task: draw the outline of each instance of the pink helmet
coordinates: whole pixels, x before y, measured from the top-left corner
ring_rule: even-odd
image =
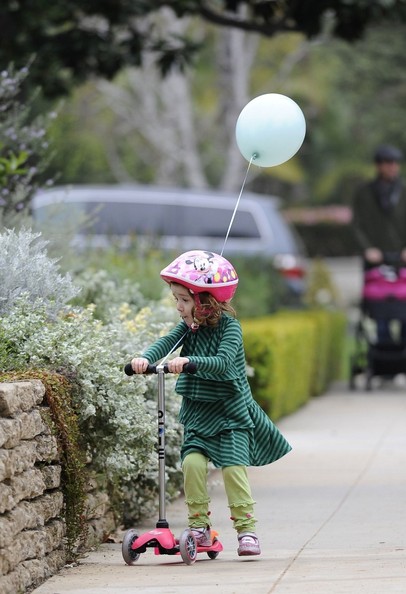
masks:
[[[220,255],[209,251],[193,250],[182,254],[161,271],[160,275],[168,283],[174,282],[182,285],[186,287],[194,294],[203,292],[207,292],[214,296],[217,301],[222,302],[231,300],[236,290],[238,282],[238,276],[232,264]]]

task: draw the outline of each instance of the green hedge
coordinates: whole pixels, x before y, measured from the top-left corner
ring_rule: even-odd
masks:
[[[343,313],[323,310],[305,310],[301,311],[283,311],[271,316],[247,320],[242,320],[247,361],[254,370],[254,374],[249,380],[255,398],[264,410],[275,420],[294,411],[312,397],[322,394],[333,380],[338,379],[341,373],[346,331],[346,320]]]

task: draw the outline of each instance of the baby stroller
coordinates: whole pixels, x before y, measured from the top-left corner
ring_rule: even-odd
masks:
[[[402,324],[406,324],[406,263],[400,261],[399,254],[384,253],[384,262],[376,266],[364,261],[364,280],[360,310],[360,317],[355,330],[355,344],[354,351],[350,358],[350,374],[349,385],[350,389],[355,389],[357,375],[364,374],[366,391],[372,389],[372,379],[377,376],[384,380],[392,380],[399,374],[406,373],[406,345],[400,328]],[[384,339],[379,337],[378,326],[384,324],[393,332]]]

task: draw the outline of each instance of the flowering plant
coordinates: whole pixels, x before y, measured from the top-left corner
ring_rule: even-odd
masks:
[[[128,522],[154,509],[157,489],[156,424],[156,378],[140,376],[129,378],[123,373],[123,366],[175,322],[175,312],[166,299],[141,307],[134,302],[143,302],[137,291],[133,291],[133,303],[115,303],[112,298],[109,308],[104,308],[103,320],[94,317],[95,305],[90,303],[85,307],[73,307],[63,303],[78,292],[70,278],[59,275],[56,262],[48,259],[45,254],[32,245],[30,232],[24,230],[17,235],[6,231],[0,240],[19,241],[20,249],[15,246],[13,266],[8,267],[8,250],[0,250],[0,268],[8,286],[20,285],[19,292],[3,291],[2,296],[3,315],[0,319],[0,334],[3,346],[0,350],[0,365],[3,370],[46,368],[65,373],[77,387],[74,396],[82,436],[85,441],[95,469],[106,477],[111,490],[124,508]],[[176,418],[180,398],[175,394],[167,399],[167,441],[169,492],[176,493],[180,484],[179,452],[181,436]],[[58,301],[45,290],[43,296],[38,288],[46,285],[45,273],[58,289]],[[23,266],[21,261],[32,262],[32,279],[28,270],[26,282],[18,281]],[[167,377],[168,394],[175,379]],[[106,282],[107,290],[111,297],[114,293]],[[99,294],[100,302],[105,302]]]

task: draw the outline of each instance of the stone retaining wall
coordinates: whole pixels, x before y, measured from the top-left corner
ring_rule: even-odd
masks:
[[[65,526],[62,515],[63,499],[60,482],[61,474],[56,439],[44,421],[41,413],[45,411],[44,400],[45,387],[38,379],[11,383],[0,383],[0,594],[21,594],[37,586],[59,570],[66,562],[64,543]],[[88,522],[89,530],[87,546],[101,541],[114,527],[114,519],[106,493],[102,490],[89,469],[88,494]]]

